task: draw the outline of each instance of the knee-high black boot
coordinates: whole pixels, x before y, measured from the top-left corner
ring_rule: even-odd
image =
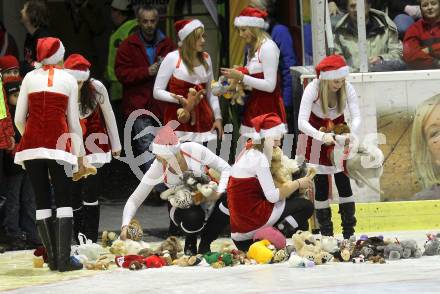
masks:
[[[191,234],[187,234],[185,240],[184,250],[184,254],[189,256],[193,256],[197,254],[197,233],[193,233]]]
[[[331,208],[325,208],[323,209],[316,209],[316,215],[320,228],[321,235],[328,236],[333,236],[333,228]]]
[[[58,270],[61,272],[76,270],[82,269],[82,265],[78,263],[79,264],[72,263],[70,257],[71,248],[72,232],[72,225],[73,227],[72,217],[65,217],[61,218],[57,218],[56,227],[56,236],[57,254],[57,258]]]
[[[354,228],[356,225],[357,221],[355,215],[355,203],[353,202],[349,202],[347,203],[343,203],[339,204],[339,212],[341,216],[342,231],[344,239],[348,239],[353,235],[355,231]]]
[[[83,219],[83,232],[86,236],[88,240],[89,239],[93,241],[92,242],[96,243],[98,238],[99,223],[100,215],[100,206],[98,205],[84,205],[83,208],[84,212]]]
[[[50,217],[45,219],[37,220],[36,223],[39,234],[42,241],[46,249],[48,258],[48,265],[51,271],[57,270],[57,259],[56,242],[54,225],[54,218]]]

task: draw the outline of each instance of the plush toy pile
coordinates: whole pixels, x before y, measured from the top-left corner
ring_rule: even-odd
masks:
[[[168,200],[173,207],[179,208],[183,209],[188,208],[192,205],[199,205],[204,202],[208,198],[216,191],[218,186],[216,182],[211,179],[208,175],[203,174],[199,176],[195,176],[193,172],[189,171],[185,171],[183,174],[182,179],[183,184],[169,188],[169,189],[161,193],[160,197],[164,200]]]

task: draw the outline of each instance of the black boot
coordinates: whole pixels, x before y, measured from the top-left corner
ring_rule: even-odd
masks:
[[[83,208],[83,214],[84,212],[83,219],[83,232],[86,236],[88,240],[89,239],[93,241],[92,242],[96,243],[98,238],[99,223],[100,215],[100,206],[98,205],[84,205]]]
[[[197,234],[187,234],[185,240],[184,250],[184,254],[188,256],[193,256],[197,254]]]
[[[298,228],[294,228],[290,223],[288,223],[286,219],[284,219],[276,225],[276,228],[287,238],[291,238],[294,233],[298,230]]]
[[[321,235],[326,236],[333,236],[333,224],[331,218],[332,217],[331,208],[325,208],[323,209],[316,209],[316,215],[320,228]]]
[[[54,223],[54,219],[52,217],[36,221],[37,228],[41,239],[45,248],[46,248],[48,259],[48,263],[49,269],[53,271],[58,269],[57,264],[57,255],[55,235]]]
[[[341,216],[341,219],[342,231],[344,239],[348,239],[353,235],[355,231],[354,228],[356,226],[357,220],[356,222],[355,211],[355,203],[353,202],[348,202],[350,203],[345,203],[339,204],[339,212]]]
[[[70,254],[71,250],[72,230],[73,223],[71,217],[64,217],[62,218],[57,218],[56,229],[56,234],[57,256],[58,270],[61,272],[76,270],[82,269],[82,264],[76,263],[71,262]]]
[[[76,244],[80,245],[79,241],[78,236],[79,233],[84,233],[84,221],[83,223],[84,215],[84,208],[82,205],[80,208],[73,210],[73,238]]]

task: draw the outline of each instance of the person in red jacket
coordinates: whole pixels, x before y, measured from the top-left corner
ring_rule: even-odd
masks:
[[[415,23],[407,30],[403,43],[403,55],[404,61],[408,64],[410,68],[417,69],[436,69],[440,68],[440,0],[421,0],[420,6],[422,14],[422,18]]]
[[[166,37],[158,28],[159,15],[157,9],[146,5],[141,5],[137,10],[137,14],[140,30],[123,41],[118,49],[115,64],[115,69],[116,75],[123,87],[123,93],[122,108],[126,120],[132,112],[138,109],[144,109],[150,111],[162,122],[162,103],[153,99],[153,88],[161,60],[170,52],[175,49],[175,45],[170,38]],[[133,127],[132,134],[132,138],[148,127],[154,126],[158,127],[157,122],[150,116],[143,116],[136,117]],[[151,133],[133,140],[133,152],[135,156],[142,154],[148,149],[154,137]],[[142,160],[141,170],[145,173],[148,169],[153,159],[153,155],[149,158]]]

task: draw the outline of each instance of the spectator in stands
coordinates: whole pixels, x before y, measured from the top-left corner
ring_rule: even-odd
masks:
[[[413,162],[417,176],[423,188],[423,190],[415,195],[414,200],[427,200],[440,199],[440,126],[438,122],[440,117],[440,95],[436,95],[422,102],[417,108],[413,124],[411,143],[411,151]]]
[[[10,153],[6,151],[4,161],[5,182],[4,186],[6,195],[6,209],[4,223],[6,233],[8,240],[9,250],[19,250],[36,248],[41,242],[37,232],[35,216],[35,198],[30,181],[26,173],[21,166],[14,164],[14,159],[15,151],[11,149]],[[9,108],[13,118],[15,114],[15,108],[20,89],[21,81],[21,76],[10,76],[4,79],[4,86],[7,97]],[[19,132],[15,129],[15,141],[18,143],[21,137]]]
[[[18,77],[20,76],[19,69],[19,63],[16,57],[12,55],[6,55],[0,57],[0,71],[2,79],[3,80],[5,80],[10,77]]]
[[[329,12],[331,20],[332,28],[334,29],[336,25],[339,21],[347,12],[346,8],[347,6],[347,0],[329,0],[328,2],[329,8]],[[386,7],[387,1],[379,0],[371,0],[371,6],[375,9],[385,11]]]
[[[117,51],[115,66],[116,75],[123,87],[123,99],[122,103],[123,113],[126,119],[134,111],[138,109],[143,109],[151,111],[162,121],[162,102],[153,98],[153,88],[161,60],[170,52],[175,50],[175,46],[171,39],[166,36],[158,29],[159,15],[158,10],[150,6],[142,5],[137,8],[137,16],[140,28],[137,32],[131,35],[121,43]],[[133,141],[133,151],[135,156],[139,156],[148,150],[154,136],[149,133]],[[148,127],[157,126],[155,120],[150,116],[141,116],[136,119],[133,126],[133,138],[143,130]],[[143,159],[141,169],[145,173],[154,158]]]
[[[388,0],[388,14],[393,20],[397,27],[400,39],[403,39],[405,33],[410,26],[421,17],[421,10],[419,4],[420,0]]]
[[[36,51],[37,39],[51,36],[48,29],[49,21],[49,13],[46,0],[27,0],[25,3],[21,11],[21,21],[27,32],[24,45],[24,60],[21,67],[21,76],[25,76],[30,71],[34,69],[34,63],[36,59]]]
[[[0,23],[0,56],[11,55],[15,56],[17,58],[19,57],[18,48],[15,40],[13,36],[8,33],[3,23],[1,21]]]
[[[402,60],[402,45],[398,38],[398,34],[396,26],[384,12],[371,8],[371,0],[365,0],[365,15],[367,42],[367,49],[369,68],[370,71],[386,71],[401,70],[406,67]],[[342,18],[336,26],[335,33],[335,52],[344,56],[352,71],[356,72],[359,71],[360,61],[357,32],[357,15],[356,0],[348,0],[347,5],[347,9],[348,13]]]
[[[290,73],[290,67],[297,65],[296,55],[294,50],[292,37],[288,27],[282,24],[278,23],[275,17],[277,15],[276,10],[275,0],[250,0],[249,6],[268,11],[268,15],[267,19],[269,23],[268,33],[271,35],[272,39],[276,44],[280,50],[280,54],[278,70],[281,78],[282,95],[286,111],[289,133],[293,133],[294,120],[293,115],[293,100],[292,77]]]
[[[419,20],[410,27],[405,34],[403,56],[405,61],[411,69],[436,69],[440,68],[440,0],[421,0],[421,7],[422,19]]]

